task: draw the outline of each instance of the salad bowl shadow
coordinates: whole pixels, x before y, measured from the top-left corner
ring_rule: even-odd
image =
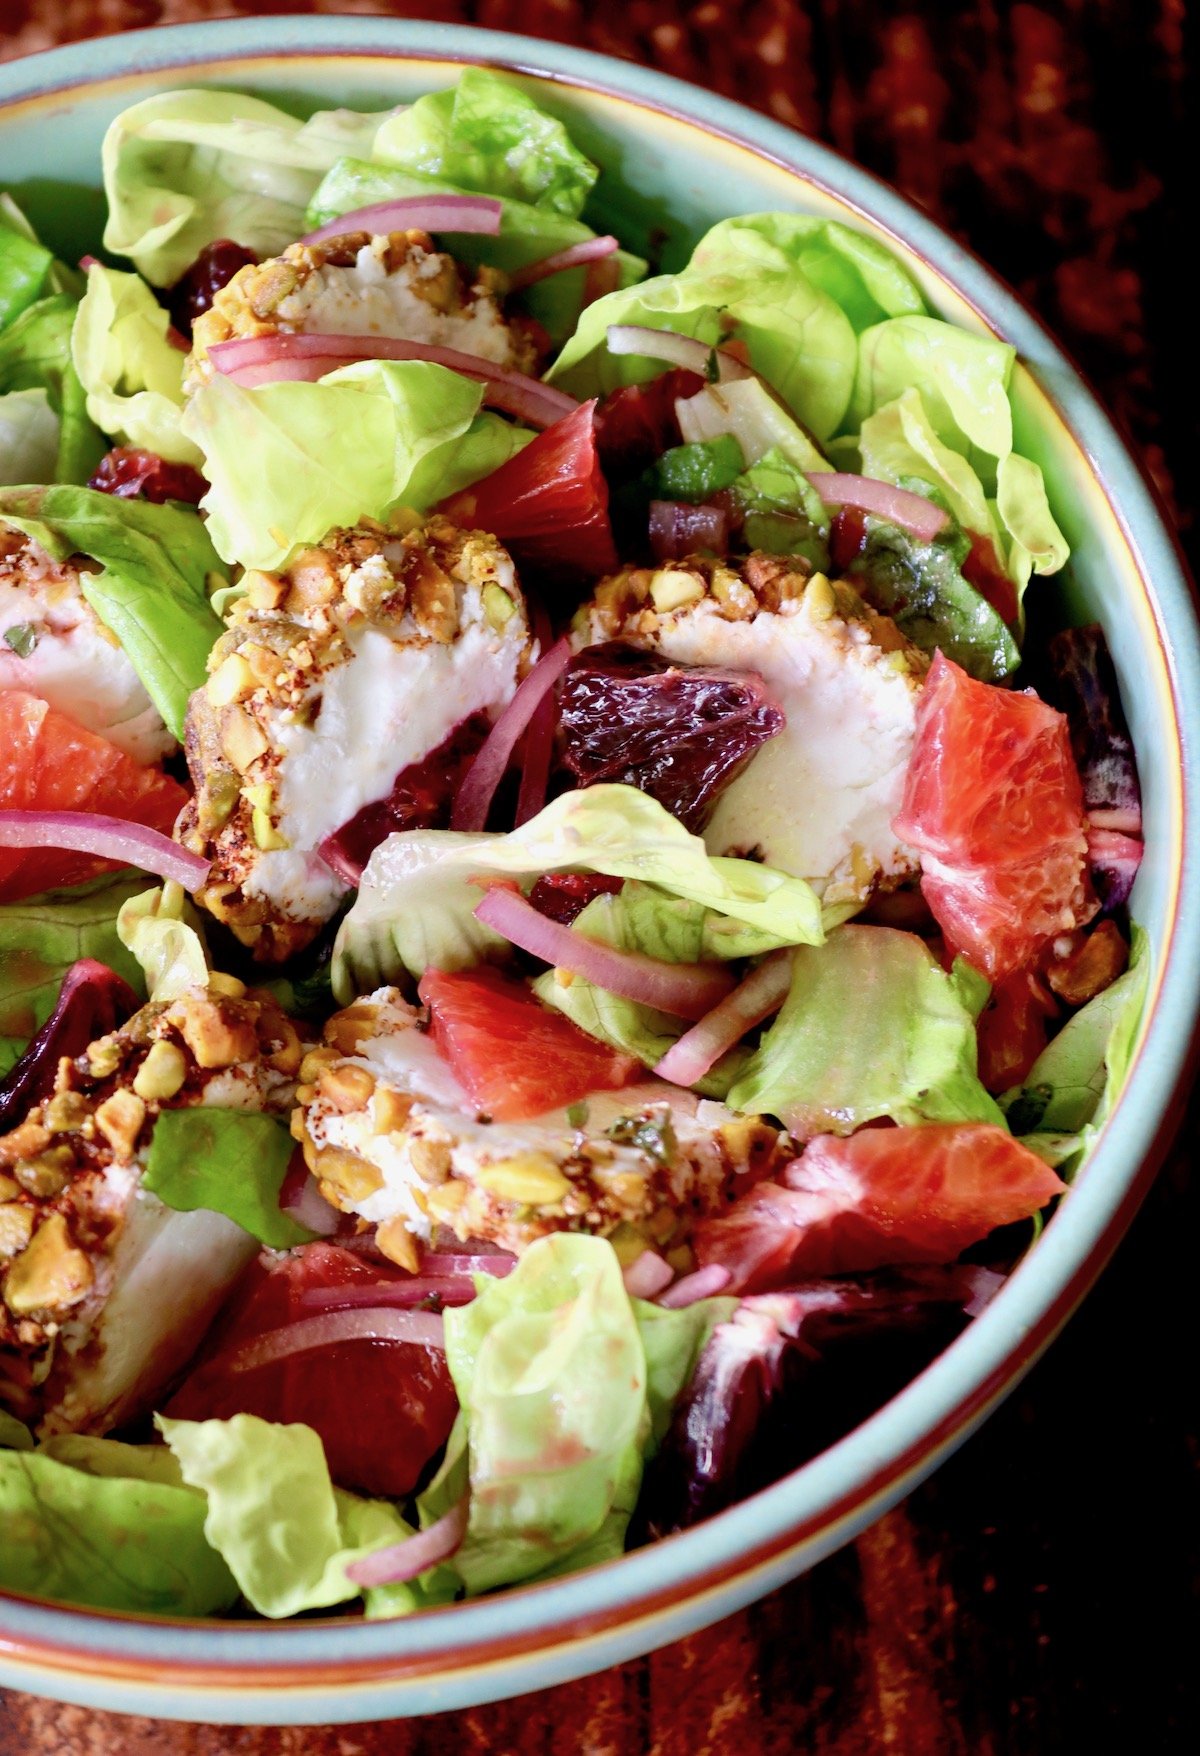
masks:
[[[884,1408],[800,1470],[698,1528],[574,1577],[397,1621],[311,1620],[285,1625],[171,1622],[85,1611],[0,1594],[0,1684],[110,1710],[235,1723],[362,1721],[471,1705],[559,1683],[643,1653],[717,1620],[813,1566],[900,1499],[978,1426],[1037,1359],[1094,1281],[1136,1210],[1168,1141],[1185,1090],[1200,968],[1200,768],[1193,733],[1200,724],[1200,641],[1187,579],[1145,481],[1095,400],[1043,328],[976,259],[893,192],[832,152],[739,106],[653,72],[559,45],[492,33],[381,18],[242,19],[136,33],[55,51],[0,69],[0,164],[49,245],[72,259],[97,242],[99,147],[107,122],[137,99],[186,84],[246,89],[288,105],[382,107],[450,82],[463,64],[486,63],[527,80],[604,169],[607,192],[592,217],[636,250],[664,237],[663,266],[678,267],[701,232],[728,214],[781,207],[841,220],[874,234],[900,257],[939,316],[1014,343],[1020,357],[1014,397],[1018,445],[1039,463],[1075,557],[1060,608],[1065,620],[1098,619],[1107,629],[1142,771],[1147,853],[1133,898],[1151,946],[1150,994],[1129,1078],[1086,1165],[1056,1217],[972,1326]]]

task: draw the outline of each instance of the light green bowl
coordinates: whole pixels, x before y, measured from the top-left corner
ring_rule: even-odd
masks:
[[[245,88],[299,106],[381,107],[452,82],[463,61],[520,70],[606,170],[596,216],[636,249],[665,232],[669,268],[711,222],[733,213],[785,207],[835,217],[874,233],[898,253],[942,316],[1015,343],[1024,362],[1016,386],[1018,446],[1040,462],[1075,557],[1069,609],[1106,625],[1141,765],[1147,852],[1132,905],[1153,943],[1150,1003],[1131,1077],[1091,1159],[1051,1224],[989,1307],[935,1363],[873,1418],[786,1480],[694,1530],[576,1577],[395,1622],[311,1621],[280,1626],[169,1623],[73,1610],[0,1595],[0,1684],[115,1710],[204,1720],[319,1723],[439,1711],[552,1685],[645,1652],[726,1615],[813,1565],[892,1505],[970,1433],[1037,1358],[1098,1274],[1144,1193],[1174,1117],[1200,994],[1200,883],[1196,869],[1200,652],[1188,582],[1144,480],[1091,395],[1035,319],[967,252],[882,184],[822,147],[743,108],[649,71],[572,49],[488,32],[368,18],[258,18],[143,32],[79,45],[0,68],[0,168],[50,242],[72,257],[99,240],[101,203],[63,185],[97,186],[103,129],[122,108],[156,91],[196,83]]]

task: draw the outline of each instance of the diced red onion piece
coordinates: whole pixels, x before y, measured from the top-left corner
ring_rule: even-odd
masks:
[[[434,195],[392,199],[353,210],[323,225],[300,240],[301,244],[310,245],[329,238],[362,231],[377,235],[419,228],[429,232],[451,232],[496,235],[500,229],[502,205],[499,200],[479,195]]]
[[[53,847],[91,854],[136,867],[166,880],[174,880],[191,893],[201,888],[208,874],[210,863],[153,828],[112,816],[73,811],[52,812],[9,810],[0,811],[0,845],[20,848]]]
[[[310,1172],[304,1175],[286,1179],[280,1195],[280,1208],[300,1225],[320,1236],[333,1236],[341,1222],[341,1214],[322,1195],[316,1180]]]
[[[720,1264],[711,1263],[680,1279],[658,1298],[657,1302],[662,1308],[679,1309],[687,1307],[705,1298],[720,1294],[729,1283],[732,1277],[729,1269]]]
[[[261,1335],[233,1354],[227,1365],[231,1373],[252,1370],[293,1354],[351,1341],[378,1341],[421,1346],[444,1351],[444,1337],[441,1316],[428,1312],[392,1309],[378,1306],[372,1308],[322,1313]]]
[[[1005,1282],[1005,1275],[981,1266],[969,1265],[963,1271],[972,1290],[970,1301],[963,1306],[964,1314],[971,1318],[977,1317],[993,1299]]]
[[[651,1250],[646,1250],[623,1271],[624,1283],[629,1296],[651,1301],[669,1286],[674,1278],[674,1272],[666,1261],[657,1253]]]
[[[707,379],[711,360],[715,358],[719,382],[755,376],[751,368],[726,350],[670,330],[638,325],[609,325],[607,332],[607,347],[610,354],[639,356],[668,362],[696,372]]]
[[[835,472],[816,472],[807,477],[824,503],[844,507],[850,507],[882,517],[911,532],[923,541],[930,542],[946,524],[947,513],[924,497],[873,478]]]
[[[356,1308],[409,1308],[435,1297],[448,1306],[467,1304],[476,1296],[473,1280],[463,1275],[450,1276],[418,1275],[364,1284],[349,1283],[341,1286],[310,1287],[302,1292],[299,1302],[301,1309],[308,1311],[332,1311]]]
[[[682,501],[650,501],[649,514],[649,534],[652,551],[659,562],[681,559],[699,549],[708,549],[719,555],[726,552],[728,545],[729,516],[722,507],[703,504],[695,505]]]
[[[320,333],[276,333],[269,336],[245,337],[212,345],[207,356],[216,370],[244,387],[284,381],[315,382],[332,371],[353,362],[369,359],[431,362],[484,383],[484,402],[542,429],[577,409],[577,400],[537,380],[474,355],[424,343],[379,336]]]
[[[555,274],[600,260],[614,253],[619,247],[617,238],[608,234],[580,242],[510,274],[509,283],[511,291],[517,291]]]
[[[423,1274],[434,1276],[469,1276],[475,1273],[485,1273],[499,1279],[507,1276],[516,1265],[517,1257],[509,1252],[488,1247],[477,1252],[461,1251],[444,1252],[427,1250],[422,1256],[420,1266]]]
[[[789,990],[792,970],[791,951],[783,950],[772,953],[703,1019],[677,1040],[654,1069],[658,1076],[680,1086],[692,1087],[745,1033],[780,1008]]]
[[[577,973],[607,991],[681,1018],[700,1019],[728,993],[733,980],[726,967],[719,964],[671,964],[637,953],[619,952],[543,915],[515,890],[493,885],[473,912],[477,918],[514,944],[553,965]]]
[[[455,800],[451,818],[452,829],[473,832],[481,831],[485,826],[490,805],[518,741],[532,720],[539,706],[565,670],[571,655],[569,641],[564,637],[540,658],[519,686],[514,695],[493,726],[464,779]]]
[[[412,1579],[428,1569],[451,1558],[461,1544],[466,1533],[469,1515],[469,1495],[465,1495],[440,1519],[423,1531],[347,1566],[345,1575],[356,1584],[367,1587],[401,1583]]]
[[[1116,832],[1121,835],[1140,839],[1142,834],[1142,818],[1140,808],[1116,808],[1092,809],[1086,813],[1088,830]]]

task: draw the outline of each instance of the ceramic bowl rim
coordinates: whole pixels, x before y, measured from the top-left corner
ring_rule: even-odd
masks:
[[[831,1550],[933,1467],[1027,1370],[1095,1279],[1147,1188],[1181,1103],[1197,1007],[1184,978],[1200,964],[1200,886],[1193,882],[1198,776],[1188,728],[1200,725],[1200,643],[1185,570],[1144,476],[1086,385],[1041,324],[980,261],[887,185],[830,149],[740,105],[648,69],[564,45],[486,30],[366,16],[303,16],[217,20],[155,28],[67,46],[0,67],[0,107],[131,76],[226,63],[376,57],[492,64],[657,110],[765,159],[847,202],[871,229],[902,240],[965,299],[985,323],[1016,345],[1096,475],[1146,587],[1169,674],[1183,762],[1182,871],[1153,1015],[1129,1082],[1070,1206],[1070,1222],[1055,1221],[988,1310],[915,1381],[859,1428],[784,1481],[691,1531],[579,1576],[394,1622],[225,1625],[167,1622],[68,1608],[0,1593],[0,1654],[45,1666],[46,1687],[71,1668],[136,1684],[166,1672],[201,1689],[239,1682],[271,1690],[322,1684],[354,1692],[365,1681],[526,1658],[572,1634],[637,1621],[657,1626],[673,1602],[716,1600],[694,1627],[754,1595],[734,1585],[776,1567],[773,1584]],[[672,1631],[635,1646],[645,1651]],[[475,1698],[509,1692],[510,1683]]]

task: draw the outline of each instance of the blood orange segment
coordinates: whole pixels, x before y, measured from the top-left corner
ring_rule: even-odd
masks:
[[[761,1183],[722,1217],[702,1222],[694,1240],[699,1261],[726,1265],[734,1276],[729,1291],[762,1291],[808,1277],[867,1271],[886,1266],[947,1263],[997,1227],[1032,1216],[1065,1189],[1060,1179],[1042,1160],[998,1126],[987,1124],[936,1125],[865,1129],[847,1138],[819,1136],[785,1172],[786,1185]]]
[[[117,747],[23,690],[0,692],[0,810],[71,810],[104,814],[148,825],[168,835],[188,796],[184,788],[160,770],[140,765]],[[79,853],[40,849],[0,849],[0,901],[13,901],[50,888],[82,882],[102,872],[116,869],[114,863]]]
[[[433,1039],[477,1109],[500,1121],[522,1121],[571,1104],[598,1091],[616,1089],[645,1074],[640,1062],[592,1039],[562,1015],[543,1006],[524,985],[488,968],[462,974],[428,970],[420,982],[419,995],[430,1011]]]
[[[892,825],[897,835],[922,853],[922,892],[951,946],[995,981],[1026,964],[1050,935],[1076,928],[1095,912],[1086,884],[1087,847],[1081,787],[1065,718],[1033,695],[977,682],[938,652],[923,691],[902,806]]]
[[[362,1492],[402,1499],[414,1489],[429,1461],[447,1439],[458,1405],[443,1353],[423,1346],[395,1342],[341,1341],[244,1371],[231,1371],[230,1362],[247,1342],[313,1313],[304,1298],[316,1289],[371,1285],[390,1278],[403,1281],[411,1277],[383,1262],[365,1262],[335,1244],[315,1243],[283,1257],[265,1252],[249,1269],[198,1364],[167,1407],[170,1416],[187,1419],[227,1418],[246,1412],[274,1422],[307,1424],[320,1434],[333,1481]]]

